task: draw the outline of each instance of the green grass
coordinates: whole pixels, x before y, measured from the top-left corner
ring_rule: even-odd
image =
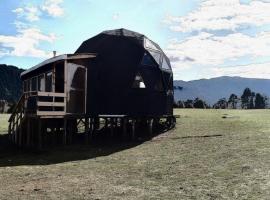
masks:
[[[8,132],[8,121],[10,114],[0,114],[0,134],[3,134]]]
[[[116,144],[101,146],[70,146],[56,149],[39,154],[27,153],[20,153],[14,150],[0,151],[0,199],[129,199],[237,199],[269,199],[270,195],[270,110],[191,110],[185,109],[174,111],[182,117],[178,119],[176,129],[156,137],[149,141],[142,143]],[[5,129],[1,122],[1,130]]]

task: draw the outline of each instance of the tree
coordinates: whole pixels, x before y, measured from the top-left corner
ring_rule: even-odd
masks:
[[[266,108],[266,104],[267,98],[263,96],[259,93],[257,93],[255,97],[255,108],[258,109],[265,109]]]
[[[179,108],[185,108],[184,102],[180,100],[177,102],[178,109]]]
[[[249,88],[245,88],[241,97],[242,107],[244,109],[251,109],[249,108],[254,107],[253,104],[252,96],[254,96],[254,92],[253,95],[251,91]]]
[[[229,103],[233,109],[236,109],[238,99],[237,95],[233,94],[231,94],[228,101],[228,105]]]
[[[194,108],[200,108],[204,109],[208,107],[207,106],[206,103],[202,100],[198,98],[195,99],[193,104]]]
[[[228,103],[226,99],[227,98],[221,98],[223,99],[219,99],[217,103],[213,105],[213,108],[218,109],[226,109],[228,107]]]
[[[188,99],[188,100],[184,102],[185,108],[194,108],[193,102],[194,104],[193,100]]]

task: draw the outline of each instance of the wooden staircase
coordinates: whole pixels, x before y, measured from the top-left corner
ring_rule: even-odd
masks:
[[[22,146],[23,142],[23,138],[25,130],[25,124],[26,119],[25,114],[25,95],[23,94],[20,98],[9,119],[9,126],[8,131],[10,139],[13,143],[19,146]]]

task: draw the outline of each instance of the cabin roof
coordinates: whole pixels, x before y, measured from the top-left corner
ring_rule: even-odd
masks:
[[[53,57],[42,62],[25,71],[21,73],[21,78],[29,73],[34,71],[38,69],[43,67],[44,66],[49,64],[52,63],[62,60],[69,60],[80,59],[84,59],[95,58],[97,55],[93,53],[77,53],[73,54],[65,54]]]

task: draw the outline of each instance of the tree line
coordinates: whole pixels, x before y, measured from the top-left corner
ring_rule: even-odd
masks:
[[[226,108],[235,109],[264,109],[268,108],[269,104],[269,102],[268,104],[269,99],[268,97],[259,93],[252,92],[250,88],[245,88],[242,95],[240,96],[235,95],[237,94],[231,94],[228,99],[224,98],[219,99],[213,106],[208,105],[205,101],[199,98],[194,99],[196,100],[191,100],[189,99],[185,101],[178,101],[174,103],[174,107],[179,108],[200,108],[207,109],[205,108],[224,109],[228,109]]]

